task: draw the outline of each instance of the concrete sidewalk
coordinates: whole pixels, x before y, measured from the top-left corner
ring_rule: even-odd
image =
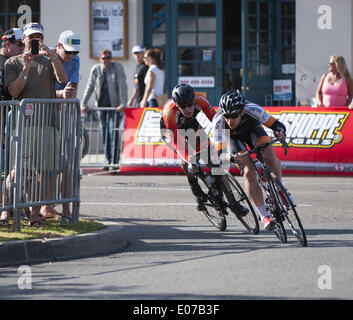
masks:
[[[95,256],[111,254],[122,250],[127,246],[127,240],[122,226],[116,223],[100,221],[106,226],[104,229],[76,236],[72,236],[60,238],[27,240],[23,241],[18,241],[0,242],[0,267],[4,267],[16,265],[40,263],[90,257]]]

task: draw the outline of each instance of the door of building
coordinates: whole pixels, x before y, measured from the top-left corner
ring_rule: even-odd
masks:
[[[164,62],[166,74],[166,89],[170,95],[173,87],[179,83],[187,83],[193,86],[195,90],[202,92],[206,95],[208,100],[214,105],[217,105],[222,91],[222,1],[215,0],[144,0],[144,44],[149,48],[160,48],[164,54]]]
[[[295,90],[294,86],[295,70],[295,0],[242,0],[242,87],[247,99],[252,101],[261,105],[276,105],[285,104],[289,105],[295,102]],[[276,100],[277,96],[274,91],[274,80],[290,80],[291,93],[290,98],[284,97],[288,100]],[[288,85],[288,81],[280,81],[279,84],[283,83]]]

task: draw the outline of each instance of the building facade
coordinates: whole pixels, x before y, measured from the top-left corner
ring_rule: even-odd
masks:
[[[261,105],[311,105],[321,75],[328,70],[329,57],[334,54],[342,55],[346,60],[349,70],[352,71],[352,30],[353,0],[180,0],[123,0],[119,1],[89,0],[0,0],[0,28],[1,33],[10,27],[21,27],[26,23],[32,21],[42,22],[45,29],[45,43],[50,46],[55,45],[60,33],[64,30],[71,29],[80,34],[82,51],[80,55],[81,62],[79,95],[81,99],[92,65],[99,62],[92,54],[92,47],[99,43],[108,47],[119,48],[124,47],[125,53],[119,59],[123,65],[127,76],[129,96],[133,89],[133,75],[135,68],[135,63],[130,53],[134,44],[141,44],[149,48],[156,47],[163,51],[166,74],[166,89],[169,93],[175,85],[181,82],[190,83],[197,90],[205,93],[212,104],[217,105],[221,94],[229,88],[242,88],[247,98]],[[103,42],[105,34],[114,35],[113,24],[106,23],[110,7],[115,3],[124,3],[124,32],[116,30],[119,37],[118,41]],[[117,19],[121,11],[112,13]],[[92,29],[100,31],[93,34]]]

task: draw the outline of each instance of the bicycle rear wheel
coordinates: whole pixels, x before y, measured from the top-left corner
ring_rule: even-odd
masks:
[[[283,243],[287,243],[287,234],[284,227],[283,222],[279,219],[274,218],[274,215],[272,215],[272,219],[273,217],[275,221],[275,225],[273,231],[278,239]]]
[[[203,212],[207,219],[220,231],[224,231],[227,227],[227,223],[226,218],[224,214],[219,205],[218,205],[210,194],[210,190],[205,181],[203,176],[200,176],[200,179],[198,179],[198,183],[208,200],[204,203],[198,205],[198,210]]]
[[[307,246],[307,241],[305,231],[303,227],[300,219],[293,202],[289,196],[287,191],[277,177],[274,182],[275,182],[276,188],[281,206],[281,211],[284,217],[287,222],[290,229],[297,240],[303,247]]]
[[[241,223],[245,227],[249,233],[254,234],[259,234],[259,223],[254,209],[252,205],[250,200],[240,184],[228,171],[224,176],[228,183],[231,190],[227,190],[226,186],[224,182],[221,182],[222,190],[228,201],[230,207],[232,210],[234,200],[244,207],[250,211],[244,216],[240,216],[234,212],[237,218]]]

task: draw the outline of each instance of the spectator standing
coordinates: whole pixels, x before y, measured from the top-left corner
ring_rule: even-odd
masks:
[[[103,50],[100,55],[100,63],[93,66],[91,70],[86,88],[82,100],[82,112],[86,113],[88,109],[87,103],[93,92],[95,93],[95,107],[114,108],[114,110],[104,111],[99,112],[100,127],[105,153],[106,162],[109,166],[104,167],[105,170],[113,170],[112,164],[116,166],[119,160],[119,135],[117,129],[123,119],[127,101],[127,88],[125,72],[121,63],[112,60],[111,50]]]
[[[145,80],[146,87],[143,98],[140,103],[140,107],[163,107],[163,105],[159,105],[157,101],[158,97],[165,96],[164,102],[159,104],[164,104],[167,100],[167,94],[164,94],[164,89],[165,73],[161,58],[161,51],[158,49],[150,49],[146,51],[144,56],[144,60],[149,68],[146,75]]]
[[[57,55],[59,59],[63,64],[68,76],[68,82],[61,84],[56,80],[55,84],[56,92],[56,97],[59,98],[69,99],[76,98],[77,94],[77,88],[79,81],[80,59],[78,55],[81,50],[80,43],[80,35],[71,30],[66,30],[60,34],[57,45],[53,50]]]
[[[352,101],[353,93],[353,81],[346,65],[345,59],[341,56],[337,55],[330,56],[329,67],[329,72],[322,75],[319,84],[317,91],[316,96],[318,100],[318,106],[330,107],[349,106]]]
[[[5,93],[4,86],[4,65],[8,58],[18,55],[23,53],[24,47],[22,40],[22,36],[23,34],[21,29],[17,28],[14,28],[7,30],[1,38],[0,59],[0,100],[8,100],[12,98],[9,95]]]
[[[128,107],[139,107],[141,101],[143,97],[145,89],[145,84],[144,80],[149,67],[144,63],[144,59],[143,59],[145,51],[145,50],[146,49],[139,45],[137,45],[133,47],[132,52],[134,58],[136,62],[136,70],[134,76],[134,86],[135,86],[132,94],[127,104]]]
[[[7,30],[1,38],[0,55],[0,101],[5,100],[10,100],[11,96],[5,91],[4,86],[4,67],[5,63],[10,57],[18,55],[22,53],[24,49],[24,45],[22,41],[22,30],[18,28],[14,28]],[[8,221],[10,217],[10,213],[7,211],[3,211],[0,215],[0,226],[8,227]],[[0,116],[1,121],[3,121],[3,128],[5,127],[5,123],[4,119],[6,116],[6,110],[4,109]],[[5,202],[9,201],[5,193]],[[3,137],[4,132],[1,132],[1,137]]]
[[[77,88],[79,80],[80,59],[78,55],[81,50],[80,43],[80,35],[71,30],[66,30],[59,35],[57,46],[51,49],[58,57],[58,59],[62,62],[67,73],[68,79],[67,83],[59,83],[56,79],[55,83],[56,95],[57,98],[70,99],[76,98],[77,94]],[[58,219],[60,216],[52,206],[46,205],[42,207],[41,212],[44,218],[50,218],[54,217]],[[70,219],[69,203],[64,203],[62,206],[62,213],[61,222],[68,222]],[[64,189],[66,186],[66,178],[67,172],[65,172],[63,179]]]
[[[42,25],[38,23],[28,23],[23,30],[23,41],[25,45],[25,50],[23,54],[12,57],[5,62],[5,89],[7,89],[12,97],[20,100],[24,98],[34,98],[53,99],[56,97],[55,86],[55,80],[61,83],[67,82],[67,74],[63,65],[56,54],[49,49],[43,42],[44,38],[44,29]],[[41,167],[43,172],[37,172],[39,180],[41,175],[48,176],[49,184],[45,197],[50,197],[55,177],[49,172],[53,172],[58,166],[58,146],[59,136],[57,121],[57,110],[53,110],[52,114],[48,109],[43,110],[53,115],[49,125],[43,127],[38,136],[32,137],[26,137],[30,148],[41,145],[41,151],[45,156],[42,163],[37,163],[42,160],[37,160],[36,167]],[[36,206],[32,208],[29,226],[41,227],[39,215],[41,206]],[[32,40],[37,40],[39,45],[39,54],[32,54],[31,47]],[[33,163],[37,156],[32,154]],[[49,143],[44,143],[45,139]]]

